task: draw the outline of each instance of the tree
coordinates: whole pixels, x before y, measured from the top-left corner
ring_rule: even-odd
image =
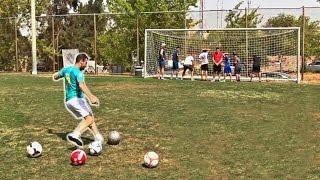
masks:
[[[102,58],[113,64],[120,64],[130,68],[131,62],[131,52],[136,50],[137,44],[137,21],[139,28],[139,37],[138,41],[140,46],[139,55],[139,60],[143,59],[144,39],[144,30],[147,28],[185,28],[185,18],[186,14],[185,12],[173,13],[157,13],[145,14],[140,12],[172,11],[181,11],[188,10],[188,7],[196,5],[197,0],[181,0],[177,1],[157,0],[107,0],[108,10],[113,13],[124,13],[121,15],[117,15],[110,17],[108,31],[99,37],[100,50]],[[191,22],[190,18],[187,23],[187,24]]]
[[[319,21],[311,21],[310,17],[305,17],[305,25],[304,29],[305,37],[305,53],[306,57],[317,56],[315,57],[320,57],[320,51],[318,47],[318,46],[320,39],[320,33],[318,30],[320,27]],[[264,26],[265,27],[301,27],[302,29],[302,25],[303,15],[298,18],[294,16],[281,13],[278,16],[269,18]]]
[[[31,47],[30,49],[28,38],[23,36],[22,35],[20,30],[24,31],[28,31],[30,23],[30,0],[2,0],[0,3],[0,17],[2,17],[0,21],[1,22],[0,31],[0,69],[5,70],[12,70],[15,64],[15,24],[17,27],[17,35],[19,47],[18,55],[19,53],[19,59],[20,59],[31,54]],[[36,1],[36,9],[37,15],[41,15],[45,10],[50,0],[43,0],[41,1]]]
[[[261,24],[262,18],[263,17],[259,14],[258,13],[258,8],[256,8],[252,10],[247,10],[247,17],[246,14],[243,10],[238,9],[240,8],[240,7],[244,2],[245,1],[240,1],[227,15],[225,18],[225,22],[227,23],[227,28],[245,28],[247,23],[247,27],[250,28],[258,27],[257,26],[260,22]]]
[[[48,16],[42,18],[38,18],[38,22],[43,26],[39,28],[37,45],[38,45],[38,59],[44,62],[49,69],[47,70],[51,70],[53,57],[57,55],[56,61],[61,68],[62,63],[61,50],[64,49],[78,49],[82,52],[86,52],[93,58],[95,58],[93,49],[94,45],[94,15],[81,15],[79,14],[99,13],[104,12],[103,0],[89,0],[86,4],[82,4],[79,0],[69,0],[67,1],[55,0],[47,9],[46,13]],[[102,32],[105,28],[106,21],[99,16],[96,16],[97,26],[97,30]],[[52,15],[59,15],[53,17],[54,21],[55,42],[56,50],[56,54],[53,54],[53,48],[52,35],[53,31],[52,22]],[[70,12],[76,13],[71,16]]]

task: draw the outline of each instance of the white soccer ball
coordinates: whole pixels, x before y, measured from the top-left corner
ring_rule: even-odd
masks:
[[[89,151],[90,155],[98,155],[100,154],[102,150],[102,146],[101,142],[97,141],[94,141],[90,143],[89,146]]]
[[[42,147],[40,143],[35,141],[33,142],[31,142],[27,147],[27,154],[31,157],[39,157],[41,155],[42,151]]]
[[[152,168],[153,168],[157,166],[159,162],[159,158],[158,154],[152,151],[147,152],[144,156],[144,163],[147,167]]]
[[[115,145],[119,144],[121,137],[119,132],[115,131],[111,131],[108,136],[108,144]]]

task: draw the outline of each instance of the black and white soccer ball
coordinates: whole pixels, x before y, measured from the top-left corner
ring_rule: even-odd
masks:
[[[102,145],[100,141],[94,141],[90,143],[88,147],[89,149],[89,154],[92,155],[99,155],[101,153],[102,149]]]
[[[29,156],[30,157],[39,157],[41,155],[42,151],[42,147],[40,143],[36,141],[32,142],[27,146],[27,153]]]
[[[112,145],[116,145],[120,143],[121,137],[119,132],[115,131],[111,131],[108,136],[108,144]]]

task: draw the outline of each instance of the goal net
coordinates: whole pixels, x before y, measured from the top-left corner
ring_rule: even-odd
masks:
[[[235,54],[240,58],[241,70],[241,80],[249,79],[251,73],[253,68],[253,57],[256,56],[260,57],[260,67],[262,75],[262,80],[271,80],[300,81],[300,28],[294,27],[292,28],[256,28],[214,29],[195,30],[189,29],[145,29],[145,44],[144,77],[153,77],[157,76],[159,70],[158,59],[160,47],[162,43],[166,43],[166,56],[165,75],[168,76],[171,74],[172,62],[172,55],[175,47],[180,46],[179,68],[183,68],[183,61],[187,54],[192,54],[195,60],[194,72],[196,79],[200,74],[200,70],[199,55],[203,49],[208,49],[209,68],[207,77],[211,78],[213,68],[212,64],[212,54],[218,46],[223,53],[229,54],[231,61],[232,76],[234,77],[233,54]]]

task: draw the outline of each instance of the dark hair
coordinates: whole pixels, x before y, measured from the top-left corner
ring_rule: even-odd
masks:
[[[87,60],[89,59],[87,55],[85,53],[81,53],[77,55],[76,59],[76,63],[80,62],[82,60],[88,59]]]
[[[203,49],[202,52],[207,52],[208,50],[207,49]]]
[[[216,50],[221,49],[218,47],[216,47]]]
[[[181,47],[180,46],[176,46],[177,49]]]

